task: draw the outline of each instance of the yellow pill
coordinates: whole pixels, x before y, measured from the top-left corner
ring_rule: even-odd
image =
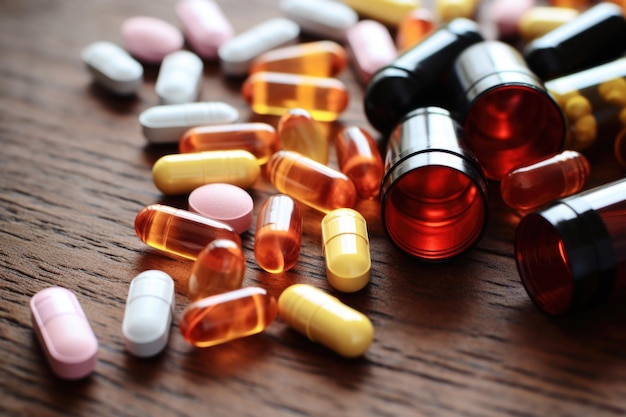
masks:
[[[226,183],[238,186],[242,188],[250,188],[260,176],[260,168],[257,158],[248,151],[240,150],[224,150],[182,154],[174,154],[163,156],[154,164],[152,172],[155,185],[163,194],[180,194],[189,193],[199,186],[212,183]]]
[[[622,106],[626,105],[626,79],[622,78],[616,78],[614,79],[608,80],[602,83],[598,87],[598,91],[602,98],[609,103]]]
[[[567,100],[563,109],[564,112],[568,120],[575,121],[579,119],[584,116],[588,115],[592,113],[592,107],[590,101],[586,98],[582,96],[578,95]]]
[[[315,287],[304,284],[295,284],[283,291],[278,300],[278,314],[284,322],[299,332],[307,336],[311,341],[318,342],[341,355],[350,358],[360,356],[366,352],[374,339],[374,329],[369,319],[361,313],[344,304],[334,297]]]
[[[591,146],[595,142],[597,135],[597,122],[594,116],[589,114],[582,117],[575,122],[572,127],[573,142],[572,150],[583,150]]]
[[[322,220],[322,237],[327,276],[328,281],[333,288],[343,292],[355,292],[366,286],[369,281],[371,264],[369,242],[366,222],[361,214],[351,208],[340,208],[328,213]]]
[[[463,18],[472,19],[476,13],[478,2],[475,0],[435,0],[435,9],[441,22],[449,22],[456,18]]]
[[[579,15],[579,11],[573,8],[563,7],[542,7],[538,6],[530,9],[522,15],[519,21],[519,32],[522,38],[526,41],[533,40],[542,36],[562,25],[574,19]]]
[[[343,0],[343,3],[351,7],[359,14],[364,17],[377,20],[386,25],[396,27],[408,13],[414,9],[421,7],[421,0]]]

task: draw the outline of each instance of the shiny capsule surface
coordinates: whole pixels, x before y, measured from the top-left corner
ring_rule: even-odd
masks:
[[[535,39],[544,35],[562,25],[571,21],[579,15],[579,11],[573,8],[557,7],[550,7],[538,6],[531,8],[522,14],[518,23],[518,28],[521,38],[527,41]]]
[[[429,9],[421,7],[409,12],[402,20],[397,28],[396,37],[396,46],[399,52],[402,52],[409,49],[417,44],[438,27],[433,13]]]
[[[296,22],[300,27],[303,33],[319,37],[323,39],[332,39],[340,41],[344,41],[346,30],[358,21],[358,15],[353,9],[343,3],[331,0],[281,0],[280,7],[286,17]]]
[[[188,284],[188,296],[193,301],[213,295],[239,289],[242,285],[246,267],[245,260],[241,246],[237,242],[227,239],[216,239],[209,243],[199,254],[192,267],[191,273]]]
[[[279,192],[287,194],[300,202],[320,211],[327,213],[337,208],[351,208],[355,205],[357,197],[356,189],[352,181],[344,174],[338,171],[293,151],[281,150],[273,155],[268,164],[269,180]]]
[[[304,75],[326,77],[335,77],[342,73],[347,66],[347,58],[345,50],[342,46],[335,42],[329,41],[316,41],[278,48],[269,51],[261,55],[254,60],[251,66],[250,72],[275,72],[290,73]]]
[[[195,260],[202,249],[212,241],[219,238],[229,239],[241,244],[241,238],[231,226],[195,213],[165,205],[155,204],[143,208],[137,215],[135,219],[135,230],[138,237],[145,243],[159,250],[189,259]]]
[[[303,109],[298,108],[291,109],[280,117],[277,128],[281,149],[289,150],[297,152],[323,164],[328,163],[329,145],[328,140],[320,123],[312,118],[309,112]]]
[[[358,13],[364,17],[379,21],[384,24],[391,27],[396,27],[402,20],[406,14],[422,5],[421,0],[341,0],[346,4],[352,8]]]
[[[180,330],[183,336],[188,342],[197,347],[208,347],[220,344],[236,339],[259,333],[272,323],[276,316],[277,310],[276,300],[264,289],[256,287],[248,287],[212,296],[195,301],[187,306],[183,312],[179,325]]]

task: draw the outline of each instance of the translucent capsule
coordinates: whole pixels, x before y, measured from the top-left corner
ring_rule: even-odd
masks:
[[[414,46],[436,29],[437,25],[433,14],[429,9],[421,7],[409,12],[402,20],[397,28],[396,37],[396,46],[398,51],[402,52],[409,49]]]
[[[188,342],[197,347],[208,347],[224,343],[233,340],[262,332],[275,319],[277,311],[276,300],[264,289],[256,287],[247,287],[197,300],[187,306],[183,312],[179,325],[180,330],[183,336]]]
[[[337,77],[347,66],[347,59],[345,49],[340,45],[331,41],[318,41],[283,47],[271,50],[257,57],[253,62],[250,69],[251,73],[266,71],[271,72],[293,73],[294,74],[325,77]]]
[[[261,268],[270,273],[279,273],[291,269],[297,262],[300,251],[302,236],[302,217],[299,204],[287,195],[278,194],[270,197],[265,201],[259,210],[257,217],[254,245],[254,253],[256,261]]]
[[[199,186],[211,183],[225,183],[235,185],[244,188],[249,188],[254,184],[260,175],[260,167],[256,158],[249,152],[242,150],[228,150],[226,151],[208,151],[204,152],[166,155],[158,159],[153,166],[152,172],[155,185],[163,194],[178,194],[189,193]]]
[[[317,77],[275,72],[257,72],[248,77],[242,87],[243,98],[249,103],[255,113],[280,116],[290,109],[296,107],[303,108],[310,112],[314,119],[322,121],[335,121],[348,105],[348,91],[345,85],[338,79],[327,77]]]
[[[551,6],[556,7],[562,7],[578,9],[586,9],[595,2],[591,0],[549,0],[548,2]]]
[[[241,245],[241,238],[232,227],[219,221],[208,218],[198,214],[164,205],[154,204],[143,208],[136,216],[134,225],[137,236],[145,243],[159,250],[189,259],[195,260],[202,249],[215,239],[229,239]]]
[[[328,281],[333,288],[343,292],[355,292],[365,287],[369,281],[371,264],[369,242],[366,222],[362,215],[353,209],[343,208],[334,210],[326,215],[321,222],[323,250]]]
[[[533,40],[542,36],[562,25],[571,21],[579,15],[579,11],[573,8],[553,7],[546,7],[538,6],[531,8],[522,14],[519,20],[518,24],[520,36],[526,41]]]
[[[422,3],[421,0],[343,0],[343,2],[352,8],[358,13],[364,17],[379,21],[384,24],[391,27],[396,27],[402,20],[406,14],[415,9],[421,7]]]
[[[143,68],[140,63],[136,60],[122,48],[110,42],[98,42],[91,44],[82,51],[81,58],[83,62],[92,76],[95,83],[110,91],[115,94],[122,95],[128,95],[135,94],[139,89],[143,80]]]
[[[312,118],[309,112],[303,109],[296,108],[290,110],[281,116],[278,123],[278,134],[280,143],[282,149],[295,151],[312,159],[323,164],[328,163],[329,145],[328,140],[320,123]]]
[[[357,196],[356,189],[352,181],[342,173],[293,151],[281,150],[273,155],[268,164],[269,181],[281,192],[289,195],[300,202],[320,211],[327,213],[337,208],[350,208],[355,205]]]
[[[193,102],[197,100],[199,96],[203,71],[203,62],[198,56],[191,52],[180,50],[167,55],[161,64],[155,87],[156,92],[160,100],[164,104],[175,104]]]
[[[504,202],[512,208],[523,210],[533,209],[556,199],[574,194],[582,189],[589,175],[589,163],[583,155],[574,151],[565,151],[556,155],[550,156],[526,166],[517,167],[503,177],[500,184],[501,195]]]
[[[338,163],[341,171],[354,182],[359,197],[363,199],[370,199],[375,198],[378,194],[384,171],[383,161],[377,146],[372,137],[364,130],[358,127],[354,126],[344,128],[338,133],[335,139],[335,145]]]
[[[342,3],[329,0],[282,0],[280,6],[286,17],[296,22],[304,33],[320,37],[324,39],[334,39],[340,41],[344,41],[346,30],[358,21],[358,15],[353,9]]]
[[[478,4],[478,0],[435,0],[435,9],[437,14],[442,22],[448,22],[456,18],[462,18],[473,19],[476,14]]]
[[[228,239],[216,239],[209,243],[199,254],[192,267],[191,273],[188,284],[188,296],[193,301],[213,295],[235,290],[241,288],[245,272],[246,264],[242,249],[239,243]]]
[[[288,325],[306,336],[311,341],[318,342],[342,356],[350,358],[361,356],[368,350],[374,338],[374,329],[369,319],[363,314],[344,304],[336,298],[315,287],[304,284],[296,284],[289,287],[282,292],[278,300],[278,310],[280,318]]]
[[[381,68],[391,63],[396,57],[397,53],[393,39],[388,29],[382,23],[372,20],[365,19],[360,21],[347,30],[347,39],[351,61],[359,79],[365,86],[368,83],[374,73]]]
[[[176,13],[181,23],[184,34],[192,49],[203,58],[208,59],[213,59],[217,58],[217,51],[220,46],[234,36],[234,30],[231,24],[220,8],[218,4],[211,0],[180,0],[176,6]]]

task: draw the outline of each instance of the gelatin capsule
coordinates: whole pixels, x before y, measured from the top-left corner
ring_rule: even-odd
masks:
[[[268,197],[258,211],[254,243],[254,253],[257,264],[266,271],[272,273],[279,273],[289,270],[296,264],[300,252],[302,236],[302,217],[299,204],[287,195],[279,194]]]
[[[348,91],[345,85],[338,79],[327,77],[321,77],[305,76],[294,74],[271,72],[257,72],[248,77],[242,87],[243,98],[249,103],[255,113],[260,114],[280,116],[290,109],[296,107],[303,108],[310,112],[313,118],[320,121],[335,121],[348,105]]]
[[[576,18],[579,14],[578,10],[570,8],[537,6],[531,8],[521,15],[518,25],[521,38],[526,41],[530,41],[545,35],[549,32],[564,24],[569,22]]]
[[[169,54],[182,48],[184,43],[184,39],[182,34],[177,28],[167,21],[153,17],[147,16],[137,16],[126,19],[121,26],[121,32],[124,48],[132,55],[141,61],[152,64],[159,64]]]
[[[253,62],[250,69],[250,73],[261,72],[275,72],[290,73],[304,75],[326,77],[335,77],[344,71],[347,66],[347,58],[345,50],[341,45],[331,41],[317,41],[278,48],[267,52],[257,57]]]
[[[256,157],[259,165],[265,164],[273,153],[279,149],[279,141],[277,133],[273,126],[265,123],[239,123],[233,124],[207,126],[201,126],[189,129],[183,135],[179,143],[179,153],[190,153],[207,151],[228,150],[234,150],[238,149],[248,151]]]
[[[382,23],[372,20],[365,20],[360,21],[348,29],[346,36],[347,36],[348,48],[353,66],[360,81],[365,85],[368,83],[374,73],[381,68],[391,63],[396,57],[397,53],[393,39],[388,29]]]
[[[355,10],[359,14],[367,18],[379,21],[384,24],[391,27],[396,27],[402,20],[406,14],[415,9],[421,7],[422,3],[421,0],[341,0],[346,4]]]
[[[135,94],[139,89],[143,80],[143,68],[140,63],[127,53],[125,50],[114,44],[109,42],[95,42],[84,49],[81,54],[81,58],[83,62],[92,76],[94,82],[115,94],[122,95],[128,95]]]
[[[31,320],[38,340],[53,373],[61,379],[78,379],[86,377],[93,372],[97,360],[98,342],[79,302],[74,293],[67,289],[59,287],[48,287],[36,293],[30,300]]]
[[[396,37],[396,46],[398,51],[403,52],[413,47],[435,30],[437,26],[433,13],[428,8],[417,8],[407,14],[402,20],[397,28]]]
[[[322,220],[321,225],[323,250],[328,281],[334,289],[344,292],[355,292],[365,287],[369,281],[371,264],[369,241],[366,222],[362,215],[353,209],[344,208],[334,210],[326,215]]]
[[[520,17],[535,6],[537,0],[492,0],[488,14],[495,25],[497,32],[498,39],[507,39],[516,37],[519,33],[520,23]]]
[[[189,259],[195,260],[202,249],[212,241],[219,238],[232,240],[241,245],[241,238],[232,227],[222,222],[208,218],[198,214],[164,205],[154,204],[143,208],[137,215],[135,219],[135,231],[138,237],[145,243],[159,250]]]
[[[320,123],[312,118],[309,112],[303,109],[295,108],[297,109],[291,109],[281,116],[278,123],[278,133],[281,149],[289,150],[297,152],[323,164],[328,163],[329,145],[328,140]]]
[[[327,0],[282,0],[280,4],[281,9],[287,18],[291,19],[299,25],[302,32],[308,34],[326,39],[333,39],[339,41],[344,41],[346,30],[358,21],[358,15],[353,9],[346,5],[339,2]]]
[[[154,165],[152,171],[154,183],[163,194],[180,194],[189,193],[199,186],[211,183],[225,183],[234,185],[244,188],[249,188],[254,184],[260,175],[260,166],[253,154],[243,150],[229,150],[225,151],[208,151],[195,153],[177,154],[166,155],[158,159]]]
[[[183,32],[191,48],[200,56],[205,59],[217,59],[217,51],[220,46],[234,36],[234,30],[230,22],[224,14],[218,4],[211,0],[180,0],[176,6],[176,12],[182,26]]]
[[[583,155],[575,151],[564,151],[556,155],[548,157],[528,165],[515,168],[502,178],[500,185],[502,199],[507,205],[515,209],[524,210],[533,209],[551,201],[579,192],[583,187],[589,175],[589,163]]]
[[[361,356],[368,350],[374,338],[374,329],[371,322],[366,316],[354,309],[344,304],[336,298],[315,287],[304,284],[296,284],[289,287],[282,292],[278,300],[278,312],[280,318],[288,325],[304,335],[313,342],[318,342],[342,356],[350,358]]]
[[[269,180],[279,192],[287,194],[300,202],[320,211],[327,213],[337,208],[352,208],[356,203],[357,194],[356,189],[352,181],[342,173],[293,151],[281,150],[273,155],[268,164]]]
[[[199,254],[192,267],[191,273],[188,284],[188,296],[193,301],[210,296],[235,290],[241,288],[243,281],[245,272],[246,264],[241,246],[237,242],[227,239],[215,239],[206,246]]]
[[[478,4],[478,0],[435,0],[435,10],[441,22],[449,22],[456,18],[461,18],[474,19]]]
[[[182,335],[188,342],[197,347],[208,347],[224,343],[233,340],[262,332],[275,319],[277,311],[276,300],[264,289],[256,287],[248,287],[212,296],[195,301],[186,307],[182,314],[179,326]]]
[[[162,104],[175,104],[193,102],[198,99],[200,92],[201,82],[203,74],[203,62],[198,56],[191,52],[180,50],[167,55],[161,64],[155,87],[156,92]]]
[[[582,10],[587,9],[594,2],[591,0],[549,0],[548,2],[551,6],[555,7],[570,8]]]
[[[162,351],[167,345],[175,303],[175,288],[173,279],[165,272],[157,270],[148,270],[137,275],[130,283],[122,325],[122,331],[126,349],[132,354],[139,357],[151,357]]]
[[[335,145],[338,163],[341,171],[343,173],[354,182],[359,197],[363,199],[372,199],[378,196],[379,190],[383,175],[384,168],[382,158],[376,144],[371,136],[364,130],[357,126],[343,128],[335,138]]]

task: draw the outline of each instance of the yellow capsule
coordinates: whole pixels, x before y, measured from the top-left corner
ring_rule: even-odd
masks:
[[[153,179],[157,188],[164,194],[180,194],[189,193],[199,186],[211,183],[226,183],[245,188],[251,187],[260,176],[260,168],[257,158],[249,152],[242,150],[226,150],[224,151],[210,151],[194,153],[166,155],[157,160],[152,169]]]
[[[574,121],[592,113],[592,107],[590,101],[586,98],[581,95],[578,95],[567,100],[563,108],[564,113],[569,121]]]
[[[622,106],[626,106],[626,79],[622,78],[615,78],[601,83],[598,87],[598,91],[604,100],[609,103],[616,105]]]
[[[435,0],[435,9],[441,22],[449,22],[456,18],[462,18],[473,19],[476,13],[478,2],[477,0]]]
[[[421,0],[343,0],[343,3],[351,7],[359,14],[365,17],[377,20],[386,25],[395,27],[400,23],[406,14],[416,8],[421,7]]]
[[[579,14],[577,9],[565,7],[544,7],[538,6],[530,9],[523,14],[519,21],[519,32],[522,38],[526,41],[531,41],[544,35],[562,25],[576,18]]]
[[[328,213],[322,220],[322,237],[327,276],[328,281],[333,288],[343,292],[355,292],[366,286],[369,281],[371,264],[369,242],[366,222],[361,214],[351,208],[341,208]]]
[[[374,329],[369,319],[364,315],[348,306],[321,290],[307,284],[295,284],[284,290],[278,300],[278,315],[287,324],[308,337],[310,341],[318,342],[341,355],[350,358],[363,355],[372,343],[374,336]]]
[[[327,164],[328,160],[329,146],[327,139],[320,123],[312,118],[309,112],[303,109],[298,108],[287,111],[279,120],[277,130],[281,148],[287,150],[295,151],[312,159],[323,164]]]
[[[252,64],[250,73],[266,71],[325,77],[336,77],[347,68],[347,58],[345,49],[336,42],[328,41],[317,41],[312,42],[288,46],[271,50],[257,57]]]
[[[597,123],[596,119],[591,113],[582,117],[572,124],[572,133],[573,139],[572,150],[583,150],[588,148],[595,142],[597,135]]]

